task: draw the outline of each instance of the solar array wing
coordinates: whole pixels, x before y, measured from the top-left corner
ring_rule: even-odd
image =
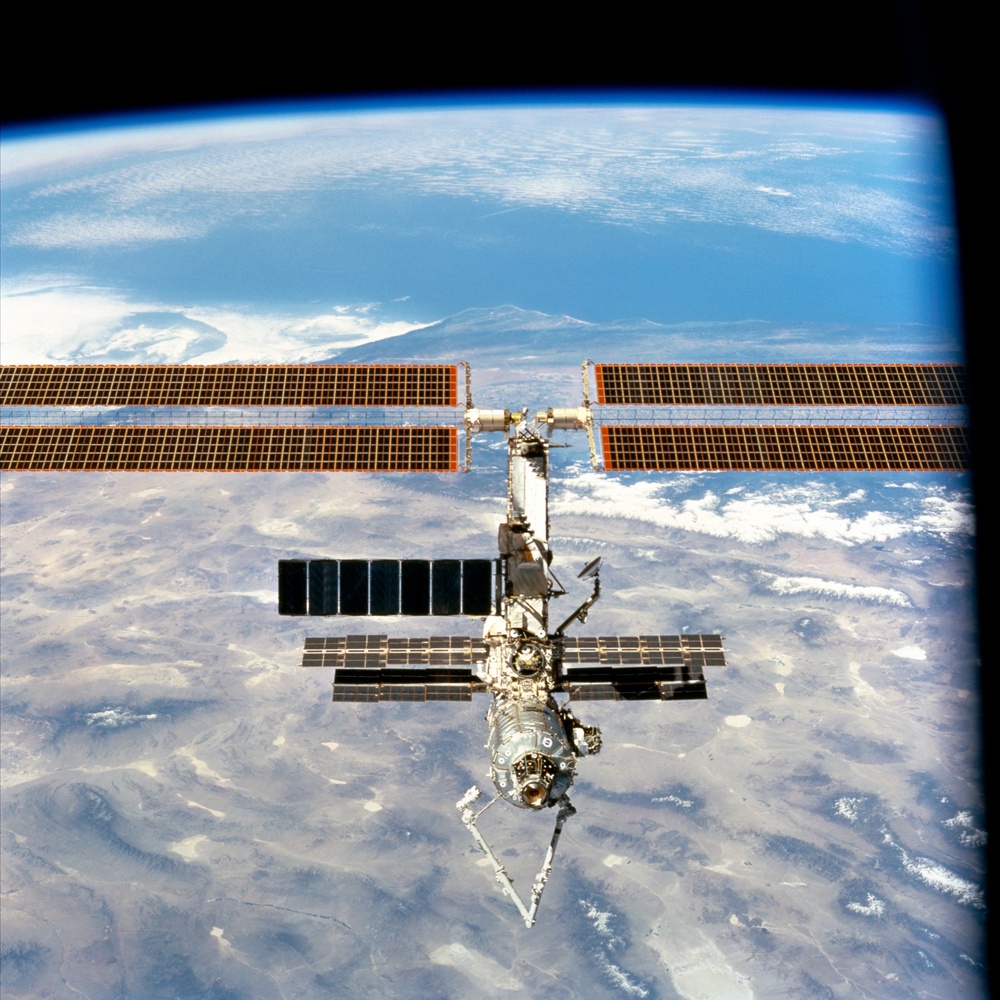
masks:
[[[965,366],[936,364],[855,365],[838,364],[596,364],[595,371],[598,404],[610,405],[745,405],[768,406],[800,405],[821,406],[869,405],[916,406],[965,406]]]
[[[699,699],[707,697],[703,668],[707,666],[725,666],[721,635],[666,635],[563,637],[561,650],[562,670],[558,689],[569,693],[572,700],[668,700]]]
[[[368,423],[366,407],[382,411],[403,407],[446,408],[458,406],[458,378],[456,365],[17,365],[0,367],[0,406],[11,409],[4,418],[24,421],[0,426],[0,468],[9,471],[359,471],[374,472],[407,471],[441,472],[458,470],[458,432],[454,426],[413,426],[400,414],[391,421],[405,426],[347,426]],[[428,414],[438,424],[448,424],[448,414]]]
[[[0,367],[0,406],[342,406],[355,407],[436,406],[457,406],[457,367],[453,365],[278,365],[13,365]]]
[[[605,468],[611,471],[693,471],[697,470],[798,471],[961,471],[969,467],[969,443],[964,426],[819,426],[811,425],[689,426],[655,425],[651,426],[604,426],[600,427]]]
[[[472,694],[486,692],[486,686],[474,671],[476,663],[485,660],[486,652],[481,640],[464,636],[441,636],[421,639],[391,638],[385,635],[351,635],[344,637],[306,638],[302,666],[334,667],[333,701],[356,702],[399,701],[470,701]]]
[[[406,667],[423,667],[446,668],[472,667],[486,660],[486,649],[481,639],[467,636],[439,636],[427,638],[391,638],[386,635],[367,634],[339,637],[306,637],[302,661],[302,667],[319,667],[341,669],[382,669]]]
[[[609,407],[640,406],[681,408],[659,424],[654,417],[600,423],[600,436],[605,469],[611,471],[961,471],[968,468],[970,456],[966,428],[957,425],[956,409],[966,404],[964,367],[959,365],[834,365],[596,364],[597,402]],[[721,423],[702,423],[690,413],[706,406],[735,408]],[[838,423],[837,408],[855,407],[848,420],[878,419],[879,423]],[[778,415],[775,408],[814,408],[803,416]],[[956,423],[935,423],[938,413],[948,413]],[[872,419],[869,407],[881,416]]]
[[[0,427],[0,469],[7,471],[81,471],[322,472],[445,472],[458,470],[458,443],[456,427],[324,427],[98,426],[7,426]]]
[[[567,669],[559,690],[567,692],[573,701],[604,700],[679,700],[702,699],[707,697],[705,679],[701,667],[676,666],[623,666],[619,667],[572,667]]]
[[[287,615],[340,616],[392,615],[441,616],[467,615],[479,617],[490,613],[496,560],[393,560],[279,560],[279,612]]]
[[[678,635],[597,636],[562,637],[560,655],[563,666],[579,664],[663,666],[683,666],[700,668],[704,666],[726,666],[722,643],[723,637],[716,634],[686,634]]]
[[[417,701],[471,701],[473,693],[484,693],[487,686],[468,668],[437,668],[408,669],[392,668],[342,668],[335,670],[332,700],[338,702]]]

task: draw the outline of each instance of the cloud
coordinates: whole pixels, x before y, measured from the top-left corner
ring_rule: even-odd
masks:
[[[86,725],[104,729],[109,728],[119,728],[138,724],[148,720],[154,720],[158,717],[156,713],[144,714],[136,713],[127,708],[119,707],[117,708],[109,708],[83,715]]]
[[[859,819],[858,807],[867,804],[867,800],[860,797],[842,797],[836,801],[834,807],[836,814],[853,824]]]
[[[915,645],[908,645],[889,651],[894,655],[901,658],[910,659],[920,661],[924,661],[928,658],[925,651],[922,647]]]
[[[812,480],[795,485],[769,484],[764,488],[734,487],[721,496],[702,486],[704,476],[671,476],[668,482],[652,480],[632,482],[597,473],[585,472],[567,478],[554,492],[551,506],[554,514],[581,514],[639,521],[661,528],[684,530],[751,543],[766,543],[784,536],[823,539],[845,546],[879,543],[908,536],[930,536],[947,542],[969,537],[975,532],[971,502],[963,491],[943,492],[934,484],[904,494],[905,498],[892,504],[869,497],[870,491],[854,489],[849,492],[828,482]]]
[[[172,218],[152,213],[121,215],[102,212],[58,213],[36,222],[20,226],[10,235],[8,242],[13,245],[27,245],[42,249],[59,249],[89,250],[111,247],[132,247],[145,243],[199,238],[205,235],[210,228],[206,220],[194,217]]]
[[[267,313],[220,307],[191,307],[180,309],[147,300],[132,299],[112,289],[88,285],[71,275],[44,275],[5,282],[0,290],[0,306],[3,312],[3,363],[127,363],[283,363],[316,361],[344,348],[403,334],[426,324],[381,319],[378,306],[371,303],[335,306],[311,314]]]
[[[950,537],[961,534],[973,535],[975,531],[974,509],[968,501],[960,497],[928,496],[923,501],[924,510],[915,518],[914,523],[918,528],[943,537]]]
[[[885,901],[878,898],[871,893],[866,893],[866,903],[861,903],[854,901],[849,902],[845,904],[847,909],[860,915],[879,917],[883,916],[885,911],[886,905]]]
[[[986,908],[982,890],[970,881],[962,878],[939,863],[924,857],[917,857],[911,860],[903,851],[903,868],[932,888],[951,896],[961,903],[980,909]]]
[[[64,356],[82,342],[113,328],[130,312],[154,308],[151,304],[138,301],[130,302],[122,295],[110,289],[95,288],[82,283],[75,276],[57,275],[41,275],[32,279],[5,281],[0,289],[0,305],[3,315],[3,359],[6,364],[52,362]]]
[[[967,847],[982,847],[987,841],[987,832],[976,827],[972,814],[968,811],[964,810],[958,812],[955,816],[942,822],[945,827],[956,833],[961,844]]]
[[[785,577],[769,574],[761,574],[765,578],[770,578],[767,587],[774,592],[785,595],[809,593],[821,596],[861,601],[865,603],[888,604],[904,607],[912,607],[912,603],[904,592],[883,587],[850,585],[814,577]]]
[[[883,834],[883,843],[898,852],[900,863],[905,871],[931,888],[951,897],[960,903],[979,909],[985,909],[985,901],[983,891],[971,881],[963,878],[931,858],[920,856],[913,856],[893,839],[892,835],[886,830]]]
[[[951,234],[927,208],[927,186],[937,182],[929,162],[945,148],[941,127],[934,118],[912,114],[694,106],[652,107],[639,114],[627,107],[440,109],[368,114],[325,114],[221,118],[206,123],[74,132],[72,144],[54,139],[5,143],[4,185],[17,187],[32,221],[22,223],[17,210],[8,213],[7,239],[16,245],[81,248],[194,238],[238,215],[280,216],[291,207],[299,210],[313,192],[389,181],[396,191],[496,200],[505,208],[541,206],[590,213],[601,220],[644,228],[674,224],[679,217],[872,245],[906,253],[940,253],[951,248]],[[865,171],[863,186],[852,179],[874,157],[885,168]],[[838,168],[817,172],[812,164],[821,157]],[[811,133],[810,139],[788,139],[790,133]]]

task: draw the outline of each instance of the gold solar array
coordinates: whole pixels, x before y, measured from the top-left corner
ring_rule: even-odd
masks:
[[[563,637],[561,655],[563,664],[676,664],[688,666],[725,665],[722,636],[713,634],[695,635],[648,635],[624,636]]]
[[[0,469],[14,471],[230,471],[258,472],[279,471],[458,471],[456,428],[450,427],[345,427],[5,426],[0,428]]]
[[[453,406],[457,405],[457,368],[453,365],[215,365],[13,365],[0,368],[0,406]]]
[[[342,637],[306,637],[302,663],[302,667],[379,668],[409,666],[471,667],[479,660],[486,660],[486,650],[481,639],[464,636],[442,636],[427,638],[391,638],[386,635],[371,634]]]
[[[435,679],[422,684],[420,675],[424,672],[416,669],[413,677],[406,679],[404,683],[393,683],[380,677],[380,671],[369,671],[370,677],[357,676],[361,672],[355,672],[348,681],[339,680],[340,673],[336,674],[331,697],[334,702],[359,702],[363,703],[388,702],[470,702],[474,693],[485,693],[485,686],[467,670],[465,679],[451,683],[441,682]]]
[[[838,406],[846,405],[915,406],[965,405],[964,367],[959,365],[928,365],[906,364],[885,365],[763,364],[595,364],[597,403],[608,405],[793,405]]]
[[[602,426],[601,435],[605,466],[609,471],[784,470],[809,471],[891,471],[960,471],[969,467],[969,450],[965,428],[956,426]]]

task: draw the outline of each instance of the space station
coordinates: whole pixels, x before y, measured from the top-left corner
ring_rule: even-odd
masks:
[[[422,638],[364,632],[304,637],[303,667],[333,670],[333,703],[484,701],[491,797],[479,808],[482,791],[475,785],[456,803],[463,822],[528,927],[534,924],[562,829],[575,812],[569,794],[581,759],[602,751],[601,731],[575,714],[587,701],[668,701],[706,698],[705,670],[725,666],[724,636],[658,633],[655,621],[643,635],[575,635],[601,596],[600,558],[573,572],[588,592],[580,604],[570,597],[550,545],[549,492],[553,435],[587,434],[591,465],[597,471],[651,473],[683,472],[962,471],[969,466],[964,372],[961,366],[920,364],[607,364],[582,362],[581,399],[577,406],[536,411],[476,408],[468,364],[358,365],[16,365],[0,370],[0,468],[5,471],[402,472],[474,473],[475,440],[503,436],[507,452],[506,515],[479,551],[430,560],[408,558],[406,552],[373,552],[365,560],[323,553],[281,559],[276,570],[279,614],[314,619],[430,616],[481,620],[482,636],[444,635]],[[538,813],[553,808],[556,818],[544,859],[526,899],[519,893],[477,823],[484,810],[499,802]]]

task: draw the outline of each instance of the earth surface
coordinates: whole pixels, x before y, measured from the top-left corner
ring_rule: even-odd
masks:
[[[476,439],[471,472],[451,475],[5,474],[2,479],[3,783],[2,987],[8,997],[168,998],[376,997],[943,998],[985,996],[983,824],[971,496],[967,476],[937,474],[606,474],[593,471],[579,434],[555,439],[551,497],[553,567],[565,581],[600,554],[603,596],[577,634],[720,632],[730,666],[711,672],[706,703],[586,703],[577,714],[604,729],[603,753],[580,763],[574,801],[535,929],[526,929],[463,828],[453,804],[473,783],[488,787],[484,704],[331,705],[328,676],[297,667],[306,634],[479,632],[478,620],[304,620],[277,616],[276,560],[289,557],[491,557],[505,501],[503,441]],[[670,104],[639,99],[627,104],[296,109],[7,133],[3,146],[3,363],[469,360],[476,404],[516,408],[579,405],[581,361],[961,362],[945,140],[941,123],[927,107]],[[540,865],[552,817],[494,807],[481,825],[523,891]],[[588,591],[575,581],[565,612]]]

